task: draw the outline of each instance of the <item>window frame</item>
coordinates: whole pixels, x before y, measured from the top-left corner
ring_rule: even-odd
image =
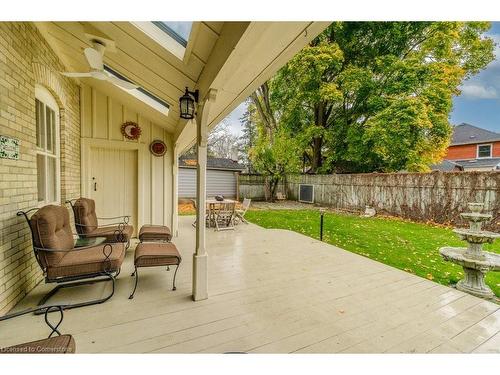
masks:
[[[488,143],[484,144],[477,144],[476,153],[476,158],[479,159],[483,159],[492,158],[493,148],[493,144],[491,143]],[[483,146],[489,146],[490,151],[489,156],[480,156],[479,153],[479,148]]]
[[[152,21],[142,21],[140,22],[132,22],[130,23],[140,30],[150,38],[157,43],[167,51],[182,61],[184,60],[185,54],[191,41],[193,27],[195,21],[192,21],[192,24],[190,34],[187,40],[186,40],[167,25],[160,26]]]
[[[38,136],[38,125],[37,118],[36,99],[44,105],[43,110],[45,118],[44,124],[45,130],[45,145],[41,149],[36,142],[35,145],[35,158],[36,160],[40,154],[44,156],[45,169],[45,199],[41,201],[38,201],[38,167],[36,167],[37,171],[37,200],[38,208],[50,204],[59,204],[61,199],[61,173],[60,150],[60,110],[57,102],[49,91],[44,87],[39,85],[35,85],[35,113],[36,133]],[[47,132],[46,109],[47,107],[54,111],[54,152],[52,153],[47,150]],[[47,198],[47,194],[49,190],[50,183],[47,177],[48,165],[49,158],[55,159],[55,200],[50,202]]]

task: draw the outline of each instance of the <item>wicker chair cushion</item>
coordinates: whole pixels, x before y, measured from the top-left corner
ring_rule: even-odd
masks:
[[[169,265],[178,265],[181,261],[181,256],[175,245],[171,243],[159,243],[148,242],[144,243],[139,243],[136,248],[135,253],[135,258],[134,262],[135,266],[140,267],[160,266]]]
[[[50,338],[34,341],[0,349],[0,353],[11,354],[58,354],[75,353],[76,349],[75,341],[71,335],[63,335]]]
[[[68,250],[72,249],[74,245],[74,241],[71,229],[69,213],[67,209],[61,206],[51,205],[41,207],[30,219],[30,225],[33,232],[34,246],[42,248],[64,250]],[[42,266],[47,267],[58,264],[65,254],[64,252],[41,252],[40,261],[42,262]]]
[[[74,202],[73,208],[75,219],[76,229],[78,233],[83,234],[89,234],[96,230],[98,226],[98,221],[97,216],[95,210],[95,201],[91,199],[84,198],[80,198]]]
[[[105,256],[103,251],[104,245],[100,245],[84,250],[76,250],[67,252],[59,263],[55,266],[47,268],[47,276],[50,280],[62,277],[67,277],[87,275],[98,273],[106,271],[110,272],[114,272],[118,271],[122,264],[125,256],[125,249],[123,243],[114,243],[106,246],[106,254],[109,254],[109,245],[113,248],[109,257],[109,261],[105,261]]]
[[[156,225],[145,225],[141,227],[139,234],[139,241],[151,241],[158,240],[171,241],[172,235],[170,229],[166,226]]]

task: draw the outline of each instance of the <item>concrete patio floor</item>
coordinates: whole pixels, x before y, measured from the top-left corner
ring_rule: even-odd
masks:
[[[253,352],[258,353],[371,353],[392,352],[421,353],[500,352],[500,306],[290,231],[264,229],[252,224],[240,224],[234,231],[218,232],[207,230],[207,247],[209,254],[209,299],[197,302],[191,301],[191,270],[194,239],[193,217],[185,216],[179,218],[180,236],[174,240],[184,258],[177,276],[177,291],[171,291],[173,271],[166,272],[164,268],[141,269],[139,285],[134,300],[127,299],[133,286],[133,247],[129,250],[112,299],[104,304],[66,311],[61,332],[74,334],[78,353],[130,352],[191,353]],[[0,324],[0,347],[45,337],[48,331],[41,316],[27,315]],[[53,301],[74,301],[105,293],[108,286],[101,283],[60,293]],[[19,304],[15,310],[31,306],[51,287],[42,283]]]

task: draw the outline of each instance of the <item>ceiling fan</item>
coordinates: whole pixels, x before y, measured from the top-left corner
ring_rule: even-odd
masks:
[[[91,68],[91,72],[62,72],[63,75],[68,77],[83,78],[95,78],[95,79],[108,81],[127,90],[132,90],[138,88],[138,86],[128,81],[115,76],[104,69],[103,58],[106,46],[98,40],[93,40],[93,48],[84,48],[84,54]]]

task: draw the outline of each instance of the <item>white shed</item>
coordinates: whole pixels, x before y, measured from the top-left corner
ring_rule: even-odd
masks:
[[[209,157],[207,161],[207,172],[206,195],[210,197],[217,195],[234,198],[237,197],[238,174],[244,170],[244,166],[233,160],[224,158],[215,158]],[[178,194],[179,198],[196,198],[196,157],[181,157],[179,161],[178,186]]]

